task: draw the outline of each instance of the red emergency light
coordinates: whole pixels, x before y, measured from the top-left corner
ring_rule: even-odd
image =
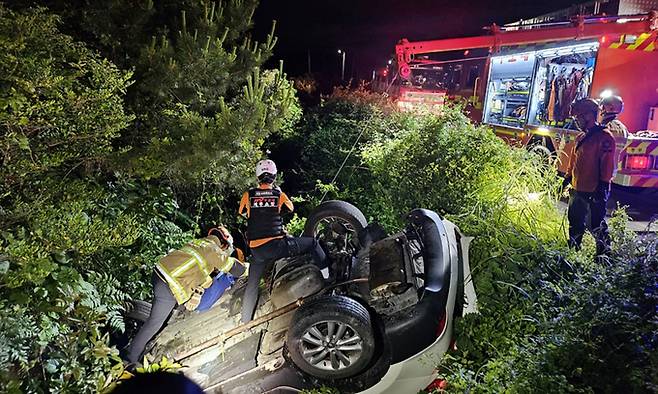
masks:
[[[626,168],[636,170],[643,170],[649,168],[650,160],[649,156],[643,155],[631,155],[627,156],[626,163]]]

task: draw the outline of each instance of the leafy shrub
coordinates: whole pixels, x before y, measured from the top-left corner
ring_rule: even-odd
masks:
[[[657,316],[658,272],[655,237],[636,238],[624,230],[626,220],[621,212],[611,220],[614,250],[612,258],[604,265],[593,264],[591,254],[583,253],[546,252],[548,257],[526,271],[525,279],[517,281],[508,300],[489,303],[490,311],[478,316],[470,316],[458,322],[457,328],[460,333],[459,350],[443,367],[444,377],[451,383],[450,392],[457,392],[655,392],[658,379],[656,374]],[[501,320],[515,317],[524,323],[522,328],[500,334]],[[517,314],[509,314],[508,310],[517,310]],[[496,339],[503,336],[507,342]]]
[[[440,367],[441,377],[446,379],[449,392],[647,392],[656,390],[656,286],[658,282],[655,239],[639,240],[625,229],[622,212],[612,222],[614,253],[606,265],[594,265],[591,244],[578,253],[566,249],[565,219],[556,209],[559,180],[555,171],[524,150],[507,146],[485,127],[476,127],[456,108],[444,108],[441,115],[391,112],[388,106],[377,103],[378,98],[364,99],[364,93],[341,92],[307,114],[300,132],[306,143],[301,150],[305,168],[290,171],[316,175],[305,183],[306,190],[312,190],[312,180],[318,179],[323,188],[312,192],[308,200],[317,202],[327,189],[328,195],[353,201],[369,215],[393,230],[401,224],[403,214],[416,207],[430,208],[456,222],[467,234],[475,236],[470,253],[472,270],[478,295],[480,314],[467,316],[457,321],[456,328],[458,351],[447,356]],[[334,180],[334,175],[351,150],[341,173]]]
[[[0,201],[0,344],[0,386],[2,391],[45,391],[92,392],[105,379],[111,363],[118,360],[118,351],[109,346],[109,333],[125,329],[122,313],[130,295],[143,295],[148,291],[145,280],[157,255],[191,237],[191,233],[182,231],[173,221],[189,225],[177,215],[172,194],[165,189],[122,180],[108,181],[101,176],[120,132],[132,119],[123,110],[122,99],[130,76],[57,30],[57,18],[40,9],[17,13],[0,6],[0,86],[0,143],[3,159]]]
[[[257,0],[216,3],[204,2],[93,2],[80,6],[66,2],[48,1],[20,2],[0,7],[0,218],[0,344],[0,391],[55,392],[94,392],[116,379],[117,350],[109,345],[109,337],[127,328],[121,316],[129,297],[149,298],[151,270],[158,257],[200,233],[201,228],[235,215],[228,196],[247,185],[253,163],[260,158],[263,141],[269,134],[290,129],[300,114],[294,91],[282,70],[261,70],[276,40],[272,33],[260,44],[247,37]],[[54,16],[44,9],[25,9],[25,4],[45,4],[61,16]],[[230,216],[223,213],[231,205]]]

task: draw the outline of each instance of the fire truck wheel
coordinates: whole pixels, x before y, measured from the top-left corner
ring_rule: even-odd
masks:
[[[549,165],[553,165],[555,158],[555,153],[553,152],[547,147],[541,144],[536,144],[530,148],[530,152],[531,152],[539,156],[542,160],[544,162]]]

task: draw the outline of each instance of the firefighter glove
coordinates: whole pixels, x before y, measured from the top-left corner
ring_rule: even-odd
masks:
[[[186,309],[191,311],[196,310],[200,303],[205,290],[206,289],[201,286],[197,286],[193,291],[191,296],[190,298],[185,304]]]

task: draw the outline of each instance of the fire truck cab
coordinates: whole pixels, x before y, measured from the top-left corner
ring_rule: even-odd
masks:
[[[600,98],[613,94],[623,97],[626,106],[619,118],[631,133],[628,138],[617,137],[619,160],[614,183],[627,186],[658,189],[658,13],[653,11],[647,15],[616,17],[579,17],[570,22],[504,27],[493,25],[486,36],[415,42],[403,40],[395,47],[399,77],[409,85],[418,86],[417,75],[435,74],[439,81],[451,81],[450,85],[437,85],[446,99],[457,98],[466,105],[467,112],[476,121],[491,126],[497,134],[512,144],[521,144],[556,161],[559,170],[565,173],[578,131],[570,115],[570,106],[576,100],[587,97]]]

